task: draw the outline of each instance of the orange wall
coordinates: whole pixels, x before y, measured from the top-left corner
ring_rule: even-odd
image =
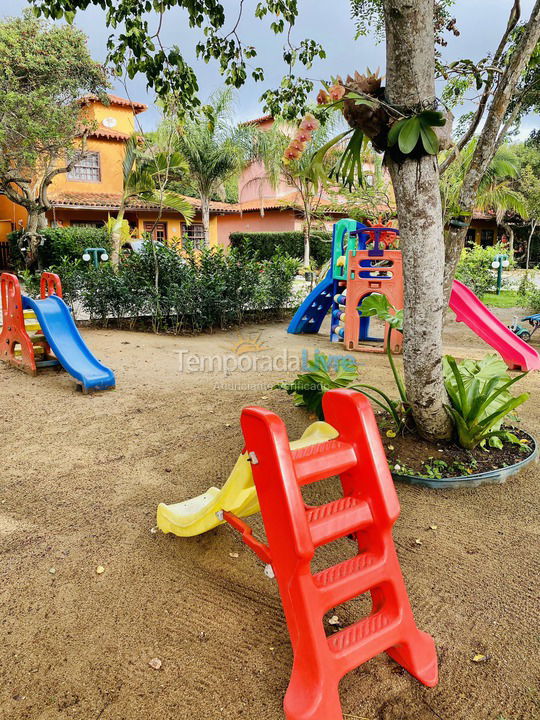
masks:
[[[267,210],[262,218],[259,211],[245,212],[242,214],[221,215],[217,217],[218,244],[225,247],[229,245],[229,235],[234,232],[278,232],[293,231],[295,228],[295,216],[293,210]]]
[[[6,197],[0,195],[0,242],[5,241],[8,235],[12,230],[24,227],[27,219],[27,211],[19,205],[13,203]]]
[[[122,141],[101,140],[90,138],[87,143],[87,150],[100,152],[101,182],[85,182],[68,180],[68,174],[62,174],[55,177],[49,191],[51,197],[60,192],[105,193],[121,194],[123,189],[123,171],[124,145]]]

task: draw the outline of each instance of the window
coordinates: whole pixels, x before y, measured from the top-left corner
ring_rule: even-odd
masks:
[[[476,230],[472,228],[471,228],[467,231],[466,238],[466,245],[467,247],[471,247],[475,245],[476,241]]]
[[[144,232],[151,235],[153,241],[158,242],[164,243],[167,239],[167,223],[161,222],[157,223],[149,222],[144,222]]]
[[[67,178],[70,180],[88,182],[101,182],[100,159],[100,154],[97,152],[87,152],[83,159],[76,163],[69,173]]]
[[[485,248],[491,246],[493,246],[494,242],[494,230],[481,230],[481,246]]]
[[[199,249],[204,246],[204,227],[202,223],[194,223],[190,225],[186,225],[185,223],[182,223],[181,228],[182,237],[187,239],[192,242],[195,249]]]

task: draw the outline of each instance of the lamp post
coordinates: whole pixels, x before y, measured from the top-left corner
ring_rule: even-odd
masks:
[[[99,265],[99,261],[106,262],[109,258],[107,251],[103,248],[86,248],[83,253],[82,258],[85,262],[89,262],[92,260],[95,268],[97,269]]]
[[[500,295],[501,291],[502,283],[502,271],[509,266],[509,259],[507,254],[497,254],[492,263],[492,268],[497,270],[497,295]]]

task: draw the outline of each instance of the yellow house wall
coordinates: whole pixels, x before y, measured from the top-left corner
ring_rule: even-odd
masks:
[[[27,219],[27,211],[19,205],[12,203],[6,196],[0,196],[0,242],[3,242],[7,240],[7,235],[13,230],[25,226]]]
[[[167,224],[167,236],[169,240],[175,237],[181,237],[181,219],[178,215],[174,216],[169,214],[164,213],[160,217],[158,222],[162,222]],[[138,215],[137,219],[138,234],[141,238],[144,231],[144,223],[156,222],[158,215],[157,211],[155,214]],[[133,211],[128,211],[129,216]]]
[[[89,113],[102,129],[106,129],[102,124],[103,118],[114,117],[118,123],[112,130],[126,133],[131,135],[135,129],[135,121],[132,109],[127,107],[123,107],[115,105],[105,106],[99,103],[93,103],[89,108]]]
[[[218,220],[217,216],[215,216],[210,218],[209,227],[209,243],[210,247],[219,246],[218,233]]]
[[[107,193],[121,194],[123,189],[123,171],[124,145],[122,141],[101,140],[90,138],[87,143],[88,151],[100,152],[101,182],[74,181],[69,179],[67,174],[62,174],[55,177],[49,191],[51,197],[60,192]]]

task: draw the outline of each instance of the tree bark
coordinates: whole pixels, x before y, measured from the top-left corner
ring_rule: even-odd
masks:
[[[515,235],[513,229],[510,224],[503,221],[500,223],[502,227],[507,234],[508,238],[508,253],[510,258],[513,258],[514,252],[514,243]]]
[[[404,281],[404,371],[408,399],[419,433],[429,440],[450,438],[452,426],[444,408],[447,397],[443,380],[442,357],[444,242],[438,167],[435,157],[423,157],[419,159],[406,159],[401,165],[390,160],[389,167],[395,191],[403,259]],[[387,99],[391,104],[405,108],[419,108],[435,101],[434,0],[384,0],[387,46]]]
[[[209,228],[210,224],[210,211],[209,206],[210,202],[208,197],[205,195],[201,195],[201,210],[202,220],[204,235],[204,245],[207,249],[210,244]]]
[[[39,263],[39,249],[42,238],[40,231],[47,225],[46,217],[42,210],[38,207],[27,208],[28,212],[28,216],[27,225],[23,236],[23,240],[26,244],[25,264],[28,269],[36,267]]]
[[[527,243],[526,266],[526,270],[530,269],[529,268],[530,260],[530,251],[532,242],[535,232],[537,223],[536,220],[532,220],[531,225],[531,230],[529,234]]]
[[[505,122],[505,118],[520,78],[540,38],[540,0],[536,0],[535,4],[521,40],[513,52],[503,75],[500,79],[487,115],[486,121],[478,140],[469,170],[464,179],[460,195],[460,208],[466,227],[451,227],[447,234],[445,276],[445,300],[449,298],[456,269],[463,247],[475,204],[479,186],[502,140],[501,134],[509,129]]]
[[[122,237],[122,225],[125,211],[122,204],[117,215],[115,224],[111,233],[111,264],[113,268],[117,269],[119,265],[120,255],[120,248]]]

